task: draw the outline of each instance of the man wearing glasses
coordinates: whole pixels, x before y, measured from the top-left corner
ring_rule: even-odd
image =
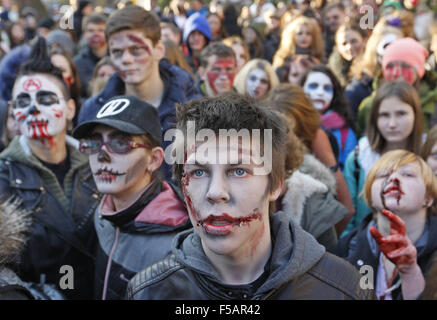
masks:
[[[94,221],[99,242],[96,261],[95,286],[95,299],[124,299],[128,281],[143,268],[167,256],[171,250],[171,243],[174,235],[190,226],[187,212],[179,191],[170,184],[159,179],[157,173],[164,159],[164,152],[161,147],[162,137],[160,120],[156,108],[134,96],[118,96],[111,99],[99,109],[94,119],[83,123],[74,129],[73,135],[80,140],[79,150],[84,154],[89,156],[89,164],[98,189],[104,196],[95,214]]]
[[[46,51],[46,42],[41,37],[33,47],[30,57],[22,65],[13,87],[11,105],[13,113],[22,135],[16,137],[0,155],[0,193],[2,200],[12,195],[22,201],[22,206],[32,213],[32,224],[29,229],[28,240],[21,256],[17,271],[22,280],[29,282],[53,284],[69,299],[87,299],[92,297],[92,288],[94,264],[94,248],[96,239],[92,217],[100,199],[90,172],[87,160],[77,149],[77,141],[67,135],[67,123],[73,119],[75,112],[75,105],[63,80],[61,71],[52,65]]]

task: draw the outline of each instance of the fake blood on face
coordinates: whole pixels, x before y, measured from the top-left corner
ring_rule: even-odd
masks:
[[[396,193],[397,204],[399,205],[401,197],[405,194],[404,193],[401,188],[399,179],[395,178],[392,182],[392,186],[388,187],[389,183],[388,178],[384,181],[383,186],[381,192],[381,198],[384,209],[387,209],[386,205],[385,200],[386,195],[392,192]]]
[[[255,220],[261,220],[261,213],[255,212],[246,216],[238,217],[233,217],[226,213],[223,213],[219,216],[210,215],[206,219],[198,221],[197,226],[202,226],[206,232],[213,234],[222,235],[226,235],[232,232],[233,227],[240,227],[246,225]]]

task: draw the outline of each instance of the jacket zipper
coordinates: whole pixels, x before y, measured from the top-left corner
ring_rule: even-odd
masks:
[[[108,258],[108,261],[105,274],[103,291],[102,296],[102,300],[106,300],[107,287],[109,279],[109,277],[112,261],[112,257],[116,248],[118,240],[119,233],[119,229],[120,228],[116,227],[115,237],[113,245],[111,249],[110,254]]]

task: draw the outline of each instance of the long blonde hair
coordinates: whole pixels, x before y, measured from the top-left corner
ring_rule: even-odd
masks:
[[[261,59],[252,59],[244,65],[240,71],[236,74],[234,81],[234,87],[238,93],[243,94],[247,94],[246,87],[246,81],[251,71],[255,69],[261,69],[265,71],[269,79],[269,92],[273,88],[279,85],[279,80],[271,64],[267,60]]]
[[[285,60],[289,57],[291,57],[296,53],[296,49],[295,36],[303,24],[309,29],[312,37],[312,42],[310,50],[310,54],[315,57],[322,61],[324,57],[324,43],[322,37],[322,33],[320,27],[315,19],[304,16],[299,16],[286,25],[282,33],[280,45],[274,57],[273,62],[273,66],[277,68],[283,65]]]

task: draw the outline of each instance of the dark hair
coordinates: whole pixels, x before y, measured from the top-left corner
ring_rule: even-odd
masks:
[[[65,82],[64,81],[61,70],[52,64],[49,56],[46,42],[43,37],[38,37],[32,47],[31,52],[29,56],[23,63],[20,67],[16,80],[22,76],[37,74],[43,74],[51,76],[58,80],[60,83],[61,90],[62,90],[66,99],[70,99],[70,91]]]
[[[145,36],[151,40],[154,46],[160,40],[161,36],[160,20],[156,14],[151,11],[147,11],[140,6],[132,5],[123,8],[112,13],[107,22],[105,32],[107,39],[115,33],[126,30],[140,30],[144,32]]]
[[[82,31],[84,32],[88,24],[106,24],[108,19],[106,15],[98,13],[95,13],[88,16],[84,17],[82,24]]]
[[[344,117],[346,122],[347,126],[353,130],[355,130],[355,125],[350,108],[349,104],[344,93],[344,91],[339,81],[335,75],[330,68],[321,64],[317,64],[319,65],[312,66],[307,69],[301,77],[299,81],[299,85],[303,88],[309,74],[313,72],[320,72],[324,74],[329,77],[333,85],[334,92],[332,101],[328,109],[335,112]]]
[[[183,132],[185,139],[187,136],[187,127],[188,121],[195,121],[195,127],[196,133],[203,129],[209,129],[218,134],[220,129],[228,130],[233,129],[237,131],[244,129],[250,130],[259,129],[262,133],[260,135],[263,143],[263,129],[272,129],[272,169],[269,175],[269,191],[274,190],[282,184],[285,176],[285,164],[287,153],[287,127],[284,119],[264,105],[258,103],[255,99],[233,92],[228,92],[214,97],[207,97],[192,100],[177,106],[176,110],[177,128]],[[174,164],[174,177],[180,184],[184,171],[184,164]],[[186,156],[186,140],[180,142],[177,135],[175,143],[178,147],[182,147],[182,142],[184,143],[184,160]]]
[[[224,44],[220,42],[213,42],[204,48],[201,53],[200,62],[200,66],[205,67],[207,67],[208,63],[208,59],[210,56],[214,56],[214,55],[221,58],[232,57],[235,59],[235,54],[232,48],[231,48]]]

